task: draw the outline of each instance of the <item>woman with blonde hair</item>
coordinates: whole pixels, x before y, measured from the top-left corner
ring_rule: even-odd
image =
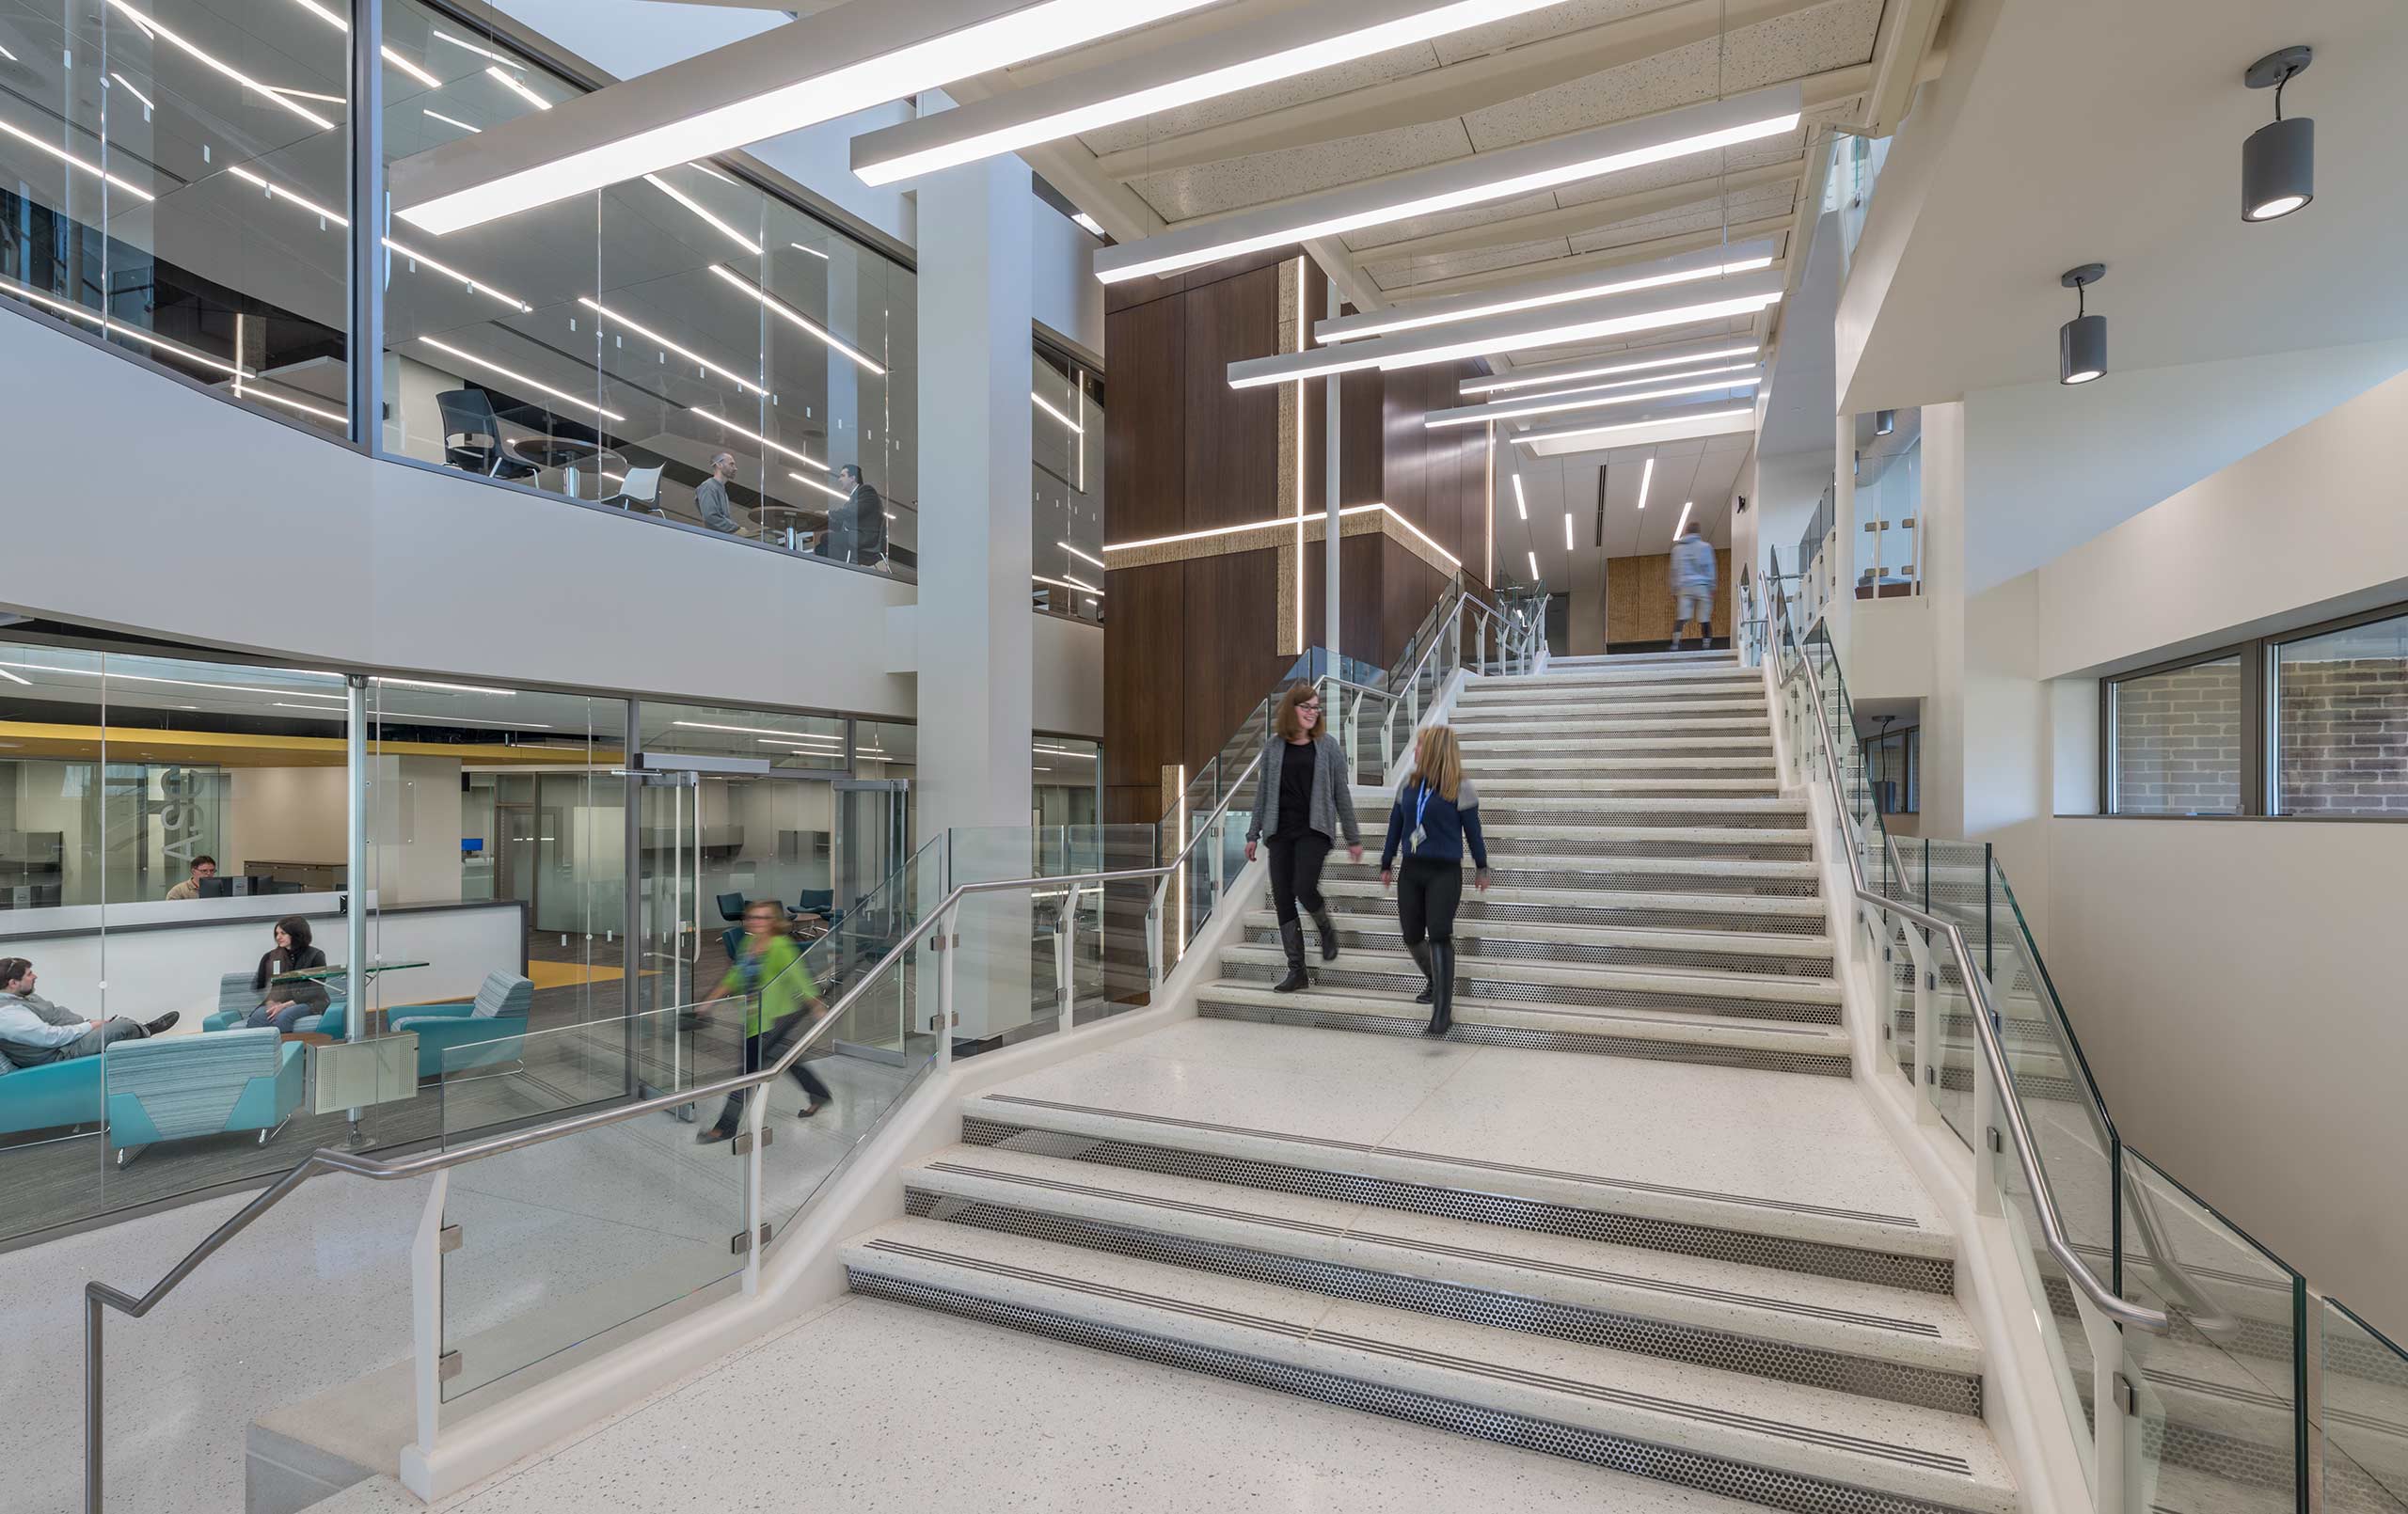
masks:
[[[1467,845],[1476,865],[1475,886],[1484,892],[1492,880],[1474,784],[1465,774],[1458,735],[1450,727],[1440,725],[1424,728],[1416,735],[1414,771],[1398,789],[1380,861],[1382,887],[1400,881],[1390,868],[1401,849],[1404,857],[1399,892],[1400,923],[1406,948],[1429,981],[1416,1001],[1434,1005],[1427,1034],[1443,1036],[1450,1030],[1455,955],[1451,931],[1462,891],[1462,859]]]
[[[1318,886],[1324,860],[1342,828],[1352,860],[1359,861],[1364,852],[1341,746],[1322,729],[1323,702],[1313,683],[1300,680],[1288,689],[1277,706],[1259,765],[1256,800],[1244,850],[1246,860],[1254,860],[1267,818],[1271,821],[1269,872],[1288,971],[1274,991],[1293,992],[1308,986],[1299,905],[1311,914],[1319,930],[1321,955],[1325,962],[1339,956],[1338,931]]]

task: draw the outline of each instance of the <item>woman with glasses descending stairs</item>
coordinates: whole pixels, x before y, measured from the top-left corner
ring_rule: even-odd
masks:
[[[1301,681],[1290,686],[1277,707],[1259,767],[1257,795],[1244,847],[1245,860],[1254,860],[1267,814],[1273,818],[1268,869],[1288,971],[1274,991],[1289,994],[1308,987],[1299,905],[1311,914],[1319,930],[1321,955],[1327,962],[1339,956],[1339,932],[1319,888],[1323,864],[1340,828],[1346,836],[1351,860],[1360,862],[1364,849],[1350,788],[1346,759],[1337,739],[1321,731],[1322,702],[1313,683]]]
[[[1491,872],[1479,815],[1477,789],[1464,773],[1459,738],[1451,726],[1426,727],[1416,736],[1414,772],[1397,791],[1379,863],[1383,888],[1396,880],[1390,868],[1402,846],[1404,857],[1399,897],[1400,927],[1406,949],[1428,981],[1416,1001],[1434,1004],[1427,1034],[1443,1037],[1450,1029],[1455,958],[1452,932],[1462,889],[1461,861],[1467,843],[1476,865],[1476,887],[1483,892],[1490,887]]]

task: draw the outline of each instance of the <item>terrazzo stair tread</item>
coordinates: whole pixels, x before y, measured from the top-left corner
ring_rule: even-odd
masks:
[[[1608,875],[1619,873],[1678,874],[1739,879],[1813,882],[1820,876],[1816,864],[1807,860],[1792,861],[1742,859],[1623,857],[1551,853],[1542,848],[1516,847],[1510,855],[1500,855],[1492,847],[1492,869],[1499,876],[1514,872],[1582,873]],[[1341,875],[1377,875],[1377,858],[1368,848],[1364,861],[1354,862],[1337,853],[1327,865],[1327,872]]]
[[[1978,1419],[1370,1304],[1323,1299],[1287,1288],[1018,1237],[905,1218],[852,1238],[840,1254],[848,1270],[1183,1342],[1713,1456],[1941,1504],[1975,1514],[2015,1514],[2013,1477]]]
[[[1769,732],[1768,717],[1762,711],[1723,716],[1650,717],[1598,718],[1565,718],[1563,712],[1549,710],[1544,718],[1468,723],[1474,733],[1522,736],[1568,735],[1585,738],[1608,733],[1625,736],[1730,736]]]
[[[1608,728],[1545,737],[1473,733],[1458,736],[1465,754],[1510,765],[1517,760],[1551,763],[1610,760],[1602,754],[1660,751],[1674,748],[1682,751],[1772,753],[1774,744],[1769,731],[1760,734],[1709,735],[1680,737],[1617,735]],[[1543,754],[1565,748],[1574,749],[1571,756],[1560,759]]]
[[[1695,825],[1715,823],[1786,832],[1809,830],[1811,819],[1803,805],[1780,796],[1705,796],[1685,799],[1674,796],[1622,795],[1606,788],[1592,793],[1590,784],[1619,781],[1608,780],[1570,780],[1554,789],[1539,793],[1494,795],[1481,783],[1482,816],[1510,810],[1520,813],[1562,815],[1565,823],[1602,827],[1655,819]]]
[[[1485,797],[1527,789],[1544,791],[1566,786],[1569,780],[1582,774],[1610,778],[1617,771],[1674,766],[1703,773],[1774,773],[1775,761],[1768,753],[1763,756],[1636,756],[1601,761],[1586,760],[1577,766],[1535,759],[1521,763],[1483,762],[1478,787]]]
[[[1474,952],[1459,953],[1459,977],[1539,986],[1696,996],[1702,998],[1737,997],[1761,1001],[1837,1006],[1843,992],[1835,980],[1693,967],[1668,969],[1572,965],[1516,958],[1484,957]],[[1419,976],[1419,970],[1402,949],[1352,948],[1335,963],[1323,964],[1312,955],[1312,968]],[[1277,945],[1233,944],[1223,950],[1223,963],[1284,968],[1285,957]]]
[[[1484,893],[1471,892],[1464,899],[1458,918],[1476,917],[1479,911],[1494,907],[1511,907],[1623,911],[1637,907],[1714,914],[1771,916],[1822,921],[1828,918],[1821,899],[1781,895],[1683,894],[1630,890],[1522,888],[1497,885]],[[1392,890],[1383,889],[1374,877],[1348,878],[1331,875],[1323,877],[1323,893],[1375,897],[1392,901]]]
[[[1736,1235],[1820,1243],[1884,1255],[1954,1262],[1956,1242],[1925,1201],[1920,1214],[1888,1214],[1757,1195],[1702,1190],[1663,1182],[1510,1163],[1450,1152],[1429,1152],[1327,1139],[1257,1127],[1228,1125],[1041,1098],[997,1090],[964,1100],[964,1119],[1094,1140],[1116,1142],[1390,1181],[1489,1199],[1523,1200],[1590,1212],[1667,1222]],[[1806,1083],[1821,1081],[1768,1072],[1744,1075]]]
[[[1452,1008],[1457,1023],[1651,1042],[1664,1047],[1690,1047],[1839,1059],[1850,1056],[1849,1037],[1841,1026],[1756,1019],[1742,1016],[1696,1016],[1670,1010],[1545,1005],[1459,994]],[[1398,992],[1314,987],[1282,995],[1256,983],[1220,979],[1198,989],[1198,1004],[1228,1004],[1261,1010],[1376,1017],[1417,1027],[1426,1024],[1430,1011]]]
[[[1777,777],[1703,777],[1687,774],[1661,777],[1623,777],[1595,780],[1584,792],[1603,796],[1650,796],[1671,799],[1714,797],[1718,796],[1773,798],[1780,796],[1781,785]],[[1471,765],[1470,770],[1476,781],[1479,769]]]
[[[1640,653],[1575,654],[1548,657],[1548,667],[1621,667],[1660,665],[1683,662],[1737,664],[1735,652],[1731,649],[1696,648]]]
[[[2199,1469],[2155,1461],[2147,1475],[2155,1479],[2146,1510],[2134,1514],[2296,1514],[2296,1496],[2293,1489],[2269,1487],[2226,1479]],[[2328,1501],[2326,1510],[2335,1510],[2337,1506]]]
[[[1599,815],[1710,815],[1764,819],[1793,819],[1805,823],[1809,814],[1802,801],[1785,796],[1712,794],[1695,796],[1654,795],[1611,796],[1579,800],[1581,813]]]
[[[1514,832],[1547,832],[1587,844],[1618,844],[1661,847],[1678,844],[1724,848],[1745,846],[1795,850],[1811,847],[1813,833],[1805,825],[1781,828],[1735,825],[1673,825],[1630,826],[1578,824],[1583,812],[1570,806],[1563,812],[1529,811],[1528,800],[1510,800],[1482,805],[1484,830],[1502,836]]]
[[[1386,1210],[1334,1200],[1131,1169],[1105,1169],[1066,1159],[992,1147],[954,1146],[905,1173],[906,1188],[1247,1248],[1253,1251],[1469,1286],[1952,1373],[1980,1373],[1981,1343],[1953,1298],[1767,1268],[1485,1224],[1474,1221]]]
[[[1472,930],[1458,929],[1459,942],[1477,936],[1534,942],[1646,948],[1761,957],[1769,960],[1828,961],[1833,947],[1829,937],[1761,933],[1540,923],[1482,923]],[[1354,910],[1333,907],[1331,916],[1341,931],[1396,932],[1400,927],[1394,912],[1377,913]],[[1276,914],[1268,907],[1248,912],[1247,925],[1276,927]]]
[[[1609,703],[1560,696],[1528,702],[1489,702],[1456,706],[1450,720],[1460,730],[1476,724],[1513,723],[1528,718],[1586,718],[1613,723],[1629,718],[1667,718],[1694,716],[1767,718],[1766,700],[1757,695],[1718,699],[1656,700]]]
[[[1578,674],[1493,677],[1468,683],[1457,698],[1460,703],[1509,702],[1533,695],[1577,691],[1608,697],[1622,695],[1644,696],[1657,690],[1682,694],[1698,693],[1717,697],[1747,691],[1762,693],[1762,678],[1751,670],[1698,670],[1693,673],[1646,678],[1605,678]]]

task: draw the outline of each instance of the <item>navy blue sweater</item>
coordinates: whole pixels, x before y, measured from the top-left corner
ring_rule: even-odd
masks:
[[[1423,789],[1418,778],[1410,778],[1401,786],[1391,811],[1380,862],[1381,871],[1387,871],[1402,848],[1408,859],[1461,861],[1466,844],[1478,868],[1488,868],[1488,858],[1480,820],[1476,789],[1468,777],[1460,781],[1457,798],[1452,802],[1430,789],[1425,806],[1422,801]],[[1425,834],[1419,847],[1407,846],[1418,822]]]

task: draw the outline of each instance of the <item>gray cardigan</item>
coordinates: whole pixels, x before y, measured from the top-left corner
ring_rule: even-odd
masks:
[[[1348,845],[1361,845],[1361,836],[1345,770],[1346,760],[1337,738],[1324,734],[1317,737],[1315,769],[1307,823],[1310,828],[1336,842],[1341,825]],[[1266,744],[1258,777],[1258,795],[1245,840],[1252,844],[1262,836],[1266,817],[1275,825],[1281,769],[1288,742],[1275,733]]]

